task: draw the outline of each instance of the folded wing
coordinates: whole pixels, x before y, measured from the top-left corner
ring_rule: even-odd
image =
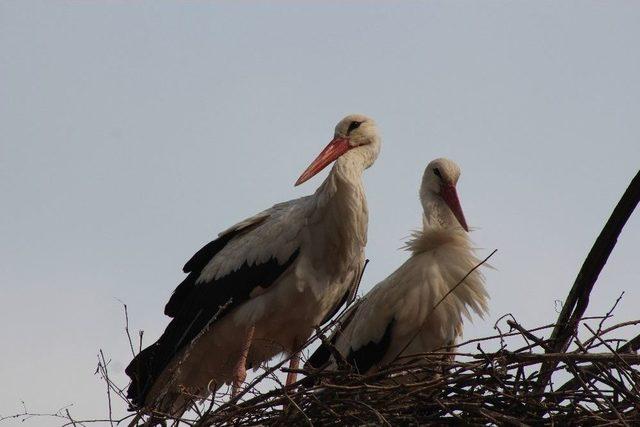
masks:
[[[303,221],[298,220],[305,208],[305,198],[280,204],[255,216],[241,222],[220,234],[218,238],[204,246],[186,263],[183,270],[189,275],[177,287],[165,307],[165,314],[173,318],[158,341],[146,348],[135,357],[125,371],[132,381],[128,389],[128,395],[134,407],[144,407],[146,397],[156,380],[173,359],[213,323],[225,316],[232,310],[273,285],[296,261],[302,244],[299,234]]]

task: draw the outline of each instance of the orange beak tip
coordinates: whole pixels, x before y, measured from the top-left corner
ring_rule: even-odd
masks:
[[[301,175],[293,186],[300,185],[310,179],[351,148],[348,138],[337,137],[332,140]]]

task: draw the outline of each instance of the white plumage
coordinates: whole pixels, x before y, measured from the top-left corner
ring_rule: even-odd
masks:
[[[463,319],[471,317],[470,310],[482,316],[487,310],[488,296],[481,273],[475,270],[464,281],[445,297],[479,262],[475,255],[466,231],[467,227],[458,199],[455,187],[460,173],[456,164],[449,159],[438,159],[431,162],[424,172],[420,194],[424,210],[423,230],[415,232],[406,247],[411,253],[410,258],[393,273],[377,285],[346,313],[332,338],[332,342],[345,359],[362,373],[373,372],[379,367],[394,362],[398,357],[433,351],[455,343],[462,332]],[[335,363],[326,346],[322,346],[310,358],[308,363],[315,367],[329,366],[335,368]],[[444,296],[444,301],[435,307]]]
[[[278,204],[229,228],[202,249],[183,268],[189,275],[175,291],[165,310],[173,319],[159,340],[136,357],[127,369],[127,373],[133,380],[128,392],[134,407],[176,415],[185,410],[192,400],[187,394],[203,397],[225,384],[232,383],[237,387],[244,379],[244,367],[257,367],[280,352],[295,353],[313,331],[355,293],[354,287],[363,265],[367,233],[368,212],[361,176],[363,171],[374,163],[380,148],[380,139],[374,120],[361,115],[349,115],[337,124],[333,140],[302,175],[296,185],[305,181],[337,159],[328,177],[313,195]],[[296,378],[290,375],[288,383]]]

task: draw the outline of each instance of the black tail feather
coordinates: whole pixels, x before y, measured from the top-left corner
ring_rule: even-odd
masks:
[[[131,383],[128,388],[127,395],[131,403],[131,410],[139,409],[143,407],[146,396],[152,386],[155,375],[154,368],[154,361],[159,345],[156,343],[141,351],[131,362],[124,371],[131,379]]]

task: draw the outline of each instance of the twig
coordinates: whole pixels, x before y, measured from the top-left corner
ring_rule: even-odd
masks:
[[[126,304],[122,301],[118,299],[118,300],[123,306],[125,318],[125,331],[128,341],[132,356],[133,357],[137,356],[134,350],[132,338],[130,333],[129,326],[128,308]],[[142,338],[142,335],[140,335],[140,338]]]
[[[108,371],[107,363],[103,352],[101,348],[99,351],[99,364],[98,366],[101,370],[101,374],[105,381],[106,387],[108,407],[109,420],[112,427],[113,427],[112,401],[111,398],[111,386]]]

